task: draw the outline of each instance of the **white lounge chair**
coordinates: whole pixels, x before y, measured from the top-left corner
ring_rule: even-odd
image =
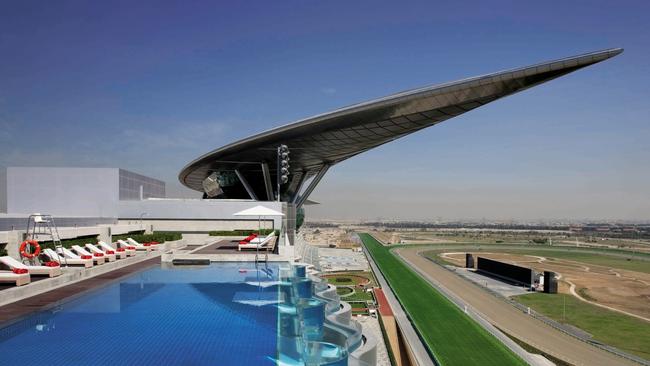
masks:
[[[17,286],[21,286],[27,284],[31,282],[31,278],[29,273],[19,274],[14,273],[11,271],[0,271],[0,283],[13,283]]]
[[[103,254],[105,258],[106,258],[108,262],[113,262],[117,260],[117,255],[115,251],[106,251],[102,250],[94,245],[88,242],[85,246],[86,249],[94,255],[96,253]],[[121,253],[120,256],[121,258]]]
[[[49,248],[45,248],[42,253],[52,261],[58,262],[60,265],[77,266],[81,265],[87,268],[93,267],[93,259],[82,259],[75,255],[78,258],[66,257],[63,253],[57,254],[54,250]]]
[[[129,256],[129,255],[126,251],[126,249],[122,249],[118,250],[108,245],[102,241],[98,241],[94,246],[98,249],[105,253],[109,253],[113,252],[114,253],[116,258],[119,259],[123,259]]]
[[[155,249],[155,246],[159,244],[160,243],[143,243],[145,244],[140,243],[129,237],[126,241],[130,244],[133,245],[141,245],[147,247],[151,247],[151,249]]]
[[[2,256],[0,259],[0,263],[12,270],[15,268],[20,269],[24,269],[28,271],[30,275],[54,277],[58,276],[62,274],[61,268],[58,266],[54,267],[46,266],[38,266],[26,265],[22,263],[14,258],[9,256]]]
[[[275,236],[275,232],[270,232],[266,237],[262,238],[261,237],[257,237],[249,241],[249,244],[260,244],[260,243],[268,241],[271,238]]]
[[[98,253],[92,254],[82,247],[78,245],[74,245],[71,247],[78,255],[87,257],[89,256],[93,259],[94,263],[98,265],[104,264],[106,261],[106,257],[102,254]]]
[[[275,242],[275,238],[276,238],[274,233],[272,233],[260,241],[255,242],[256,240],[252,240],[247,244],[239,244],[238,246],[238,250],[242,252],[242,249],[268,249],[273,246]]]
[[[130,243],[128,243],[123,240],[118,240],[117,242],[119,243],[120,247],[125,247],[123,248],[132,247],[136,249],[134,250],[143,251],[150,251],[152,250],[151,246],[145,246],[136,242],[137,245]]]
[[[99,241],[97,245],[100,248],[105,251],[114,251],[118,257],[123,258],[125,258],[129,256],[134,256],[136,252],[136,249],[120,248],[114,249],[112,246],[102,241]]]

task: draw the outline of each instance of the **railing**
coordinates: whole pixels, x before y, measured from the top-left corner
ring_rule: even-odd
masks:
[[[318,247],[313,246],[306,242],[303,236],[299,234],[297,234],[294,239],[295,251],[296,254],[301,257],[303,262],[313,265],[316,269],[320,271]]]
[[[329,332],[328,342],[332,342],[344,348],[349,354],[348,361],[348,366],[369,366],[370,364],[351,355],[353,351],[361,349],[364,345],[364,338],[361,324],[353,320],[351,316],[351,308],[347,303],[343,303],[336,291],[336,287],[327,283],[327,281],[316,275],[312,275],[306,274],[307,278],[311,279],[313,291],[313,297],[325,303],[325,321],[323,325]],[[312,266],[320,272],[318,247],[308,244],[302,235],[296,235],[294,239],[294,253],[301,258],[301,262]],[[370,358],[374,359],[375,355]]]
[[[594,341],[587,333],[576,330],[571,327],[556,321],[524,305],[519,303],[512,299],[504,296],[497,292],[487,287],[481,287],[492,295],[504,301],[534,318],[541,321],[550,326],[564,333],[603,350],[645,366],[650,366],[650,361],[641,358],[622,351],[614,347]],[[454,303],[461,308],[467,305],[465,302],[454,297],[451,298]],[[433,263],[447,270],[455,273],[455,270],[440,264],[430,258],[424,257]],[[462,279],[476,285],[479,284],[464,276],[458,276]]]

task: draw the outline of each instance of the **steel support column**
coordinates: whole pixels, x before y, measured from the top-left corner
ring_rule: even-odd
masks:
[[[241,172],[240,173],[238,169],[235,169],[235,172],[238,178],[251,198],[252,199],[257,201],[258,199],[254,191],[246,179]]]
[[[273,201],[274,199],[272,183],[270,172],[269,168],[268,163],[264,162],[262,163],[261,163],[264,181],[267,198],[268,201]]]
[[[325,164],[318,172],[307,187],[304,192],[298,199],[296,206],[297,211],[304,203],[315,188],[325,174],[328,170],[330,166],[329,164]]]
[[[299,197],[300,190],[301,190],[307,177],[307,173],[303,171],[303,172],[300,173],[300,176],[297,181],[291,183],[289,187],[288,192],[290,195],[288,198],[288,202],[290,202],[294,204],[296,203]]]

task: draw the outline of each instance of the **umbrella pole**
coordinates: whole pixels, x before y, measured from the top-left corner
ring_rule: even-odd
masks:
[[[258,241],[262,240],[261,239],[261,216],[258,216]],[[259,249],[259,243],[260,242],[256,243],[256,256],[255,260],[257,264],[258,261]]]

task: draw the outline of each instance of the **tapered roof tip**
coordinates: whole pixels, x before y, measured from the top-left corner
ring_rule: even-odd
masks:
[[[611,51],[613,54],[613,56],[620,54],[624,52],[624,48],[615,48],[611,49]]]
[[[232,143],[210,152],[189,163],[179,174],[179,179],[183,185],[202,192],[202,181],[213,172],[237,171],[241,174],[261,180],[265,168],[269,177],[278,175],[274,166],[277,144],[287,144],[291,149],[291,190],[322,169],[338,163],[346,159],[424,128],[429,127],[494,101],[568,74],[585,67],[599,63],[622,53],[624,48],[610,48],[564,58],[447,83],[409,90],[373,100],[356,104],[307,118],[254,135]],[[253,187],[268,194],[270,188]]]

